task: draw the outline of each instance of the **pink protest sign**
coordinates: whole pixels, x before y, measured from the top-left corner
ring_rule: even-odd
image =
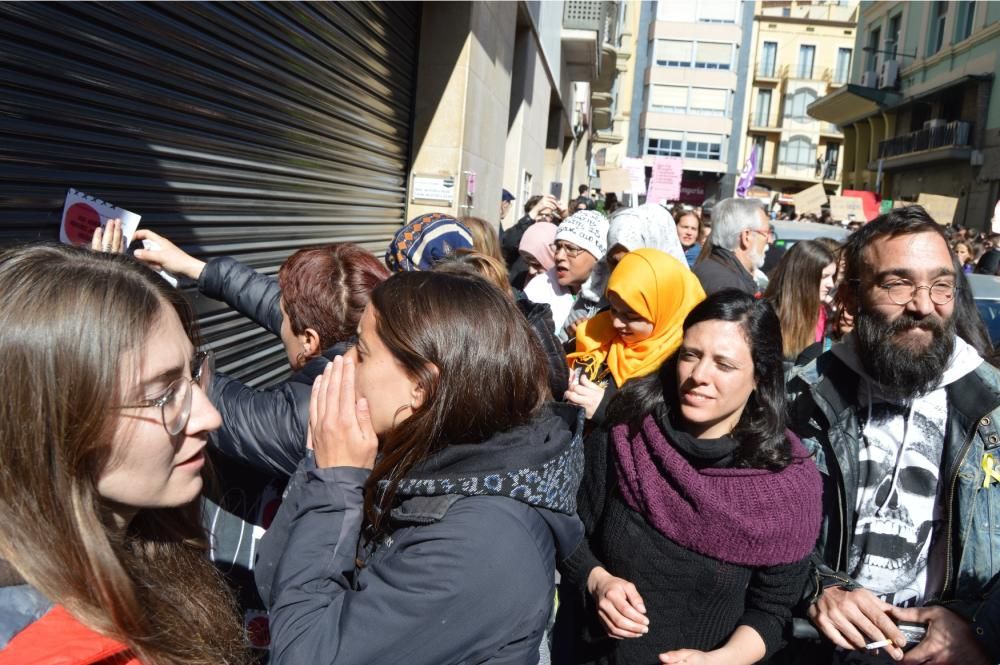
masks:
[[[683,160],[680,158],[659,156],[655,158],[646,199],[649,203],[659,203],[676,200],[680,198],[681,183],[683,174]]]

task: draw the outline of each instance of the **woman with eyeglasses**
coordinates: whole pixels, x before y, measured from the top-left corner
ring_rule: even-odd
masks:
[[[212,558],[237,590],[250,642],[259,649],[267,646],[268,634],[264,604],[257,594],[253,576],[256,542],[273,517],[287,481],[304,455],[312,383],[332,359],[346,352],[373,288],[390,275],[384,264],[367,250],[350,243],[324,245],[300,249],[284,261],[275,280],[230,257],[216,257],[206,262],[193,257],[162,236],[141,228],[135,238],[155,242],[158,249],[136,250],[136,258],[152,266],[196,281],[200,294],[223,301],[282,340],[292,373],[288,379],[267,388],[255,388],[235,377],[220,373],[209,395],[222,415],[222,425],[210,438],[218,481],[206,498],[205,521],[213,541]]]
[[[819,473],[803,444],[787,430],[779,321],[769,303],[735,290],[723,290],[702,301],[685,317],[676,350],[656,371],[627,383],[608,408],[608,427],[593,430],[585,445],[586,463],[577,506],[587,532],[586,544],[561,566],[565,587],[554,633],[563,638],[555,642],[556,661],[610,665],[640,663],[751,665],[772,656],[779,647],[793,607],[799,602],[820,524],[822,487]]]
[[[433,271],[397,273],[377,287],[359,325],[357,347],[333,363],[315,385],[310,409],[311,453],[296,472],[274,523],[260,543],[256,582],[271,614],[271,665],[406,663],[412,665],[534,663],[553,605],[555,564],[581,543],[582,527],[574,512],[583,455],[579,409],[549,402],[543,351],[510,297],[482,278]]]
[[[573,381],[565,394],[566,401],[582,407],[587,418],[594,424],[603,424],[605,410],[610,399],[627,381],[653,372],[676,350],[681,338],[681,328],[684,318],[706,295],[693,271],[678,259],[656,249],[642,248],[624,255],[608,281],[607,294],[610,309],[580,324],[577,330],[576,351],[568,356]]]
[[[220,426],[220,415],[208,399],[211,357],[196,353],[195,322],[185,299],[154,273],[129,258],[65,246],[41,245],[2,250],[0,259],[0,417],[0,554],[6,563],[0,595],[0,663],[191,665],[247,662],[242,633],[231,598],[206,556],[208,545],[199,519],[208,434]]]
[[[600,212],[585,210],[576,212],[560,224],[551,247],[554,261],[553,268],[533,278],[524,289],[525,295],[534,302],[549,304],[552,309],[555,329],[558,338],[565,343],[574,336],[577,323],[592,316],[605,306],[604,289],[609,271],[604,260],[607,249],[608,221]]]

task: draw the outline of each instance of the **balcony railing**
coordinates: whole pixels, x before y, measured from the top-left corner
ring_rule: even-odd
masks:
[[[946,124],[920,130],[879,142],[878,158],[889,158],[927,150],[945,147],[968,147],[972,126],[969,122],[955,121]]]
[[[779,66],[774,63],[758,63],[756,70],[756,78],[775,79],[779,79],[787,77],[789,69],[788,64]]]

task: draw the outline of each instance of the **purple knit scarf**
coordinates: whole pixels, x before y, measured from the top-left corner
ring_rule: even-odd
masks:
[[[642,515],[659,532],[682,547],[728,563],[747,566],[771,566],[799,561],[811,552],[818,536],[821,517],[821,480],[819,472],[799,439],[786,430],[794,462],[781,471],[741,468],[694,468],[665,436],[653,416],[646,416],[639,432],[629,439],[629,426],[622,424],[614,427],[612,433],[615,445],[619,487],[626,503]]]

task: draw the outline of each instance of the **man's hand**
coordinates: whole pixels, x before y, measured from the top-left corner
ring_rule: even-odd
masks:
[[[892,642],[884,649],[895,661],[904,657],[901,648],[907,641],[888,613],[895,608],[865,589],[846,591],[838,587],[828,587],[823,592],[818,601],[808,609],[809,617],[823,635],[836,645],[844,649],[864,651],[866,644],[888,640]]]
[[[961,616],[941,606],[929,606],[914,608],[892,608],[891,615],[895,620],[928,624],[927,633],[919,644],[905,654],[901,662],[907,665],[989,665],[991,661],[984,647],[974,633],[971,624]]]
[[[539,218],[544,216],[543,221],[551,221],[551,218],[556,215],[559,207],[559,203],[551,193],[542,197],[529,212],[528,215],[533,221],[539,221]]]

